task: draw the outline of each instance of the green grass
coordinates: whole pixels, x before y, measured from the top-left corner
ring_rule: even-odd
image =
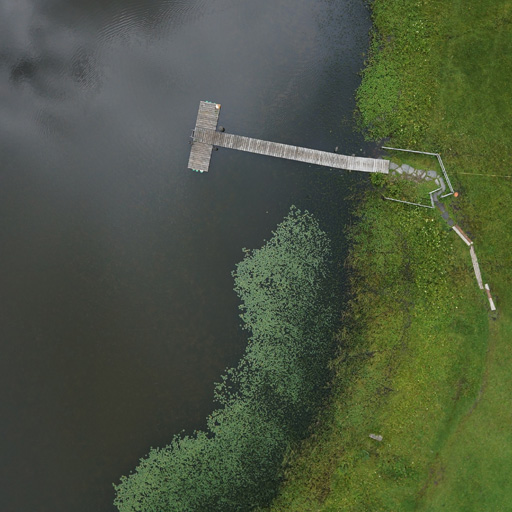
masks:
[[[386,145],[440,152],[459,198],[449,200],[449,210],[474,241],[484,280],[490,284],[499,312],[490,315],[486,298],[476,285],[467,248],[442,222],[437,212],[380,201],[377,190],[368,196],[356,225],[351,228],[352,246],[349,264],[354,296],[345,313],[343,330],[339,333],[340,351],[331,398],[314,426],[311,437],[291,455],[286,481],[272,510],[423,511],[511,510],[512,490],[508,477],[512,472],[512,307],[512,272],[509,255],[512,245],[512,180],[491,175],[512,175],[512,0],[454,0],[450,2],[415,0],[374,0],[373,9],[376,32],[372,52],[358,95],[360,124],[372,138],[390,137]],[[413,157],[399,156],[415,167],[436,168]],[[381,443],[367,437],[371,433],[384,435]]]
[[[434,181],[429,181],[423,180],[413,175],[397,175],[391,174],[387,175],[375,174],[371,176],[374,186],[382,188],[382,195],[390,198],[428,206],[431,206],[430,193],[440,187]],[[418,165],[417,169],[421,169]]]
[[[288,481],[272,510],[408,510],[428,478],[429,466],[435,463],[437,452],[452,431],[457,419],[476,399],[481,379],[486,350],[487,318],[485,299],[475,285],[471,272],[469,257],[464,245],[440,221],[433,211],[413,208],[382,201],[374,193],[360,213],[361,217],[353,234],[353,246],[349,261],[354,273],[352,285],[354,293],[340,338],[340,358],[334,363],[337,375],[330,404],[325,409],[314,434],[305,444],[288,473]],[[384,439],[381,444],[369,438],[369,433],[382,434]],[[467,326],[464,321],[467,315],[474,320]],[[456,276],[452,283],[447,275]]]

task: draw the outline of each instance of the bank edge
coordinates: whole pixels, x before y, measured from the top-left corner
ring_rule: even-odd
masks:
[[[508,0],[431,1],[415,0],[375,0],[371,4],[374,27],[371,50],[358,94],[359,123],[373,140],[388,138],[392,146],[440,152],[460,197],[448,204],[456,219],[477,245],[485,280],[492,282],[499,315],[490,314],[486,299],[476,285],[467,251],[455,234],[444,227],[438,213],[383,201],[378,187],[366,194],[349,235],[352,245],[347,265],[350,274],[353,297],[343,314],[344,326],[338,334],[340,350],[330,401],[324,408],[308,440],[291,455],[286,480],[272,510],[384,510],[506,510],[512,502],[512,487],[507,479],[512,470],[512,331],[511,312],[512,182],[512,87],[512,2]],[[401,161],[420,168],[428,162],[405,158]],[[382,442],[369,438],[369,434],[382,435]]]

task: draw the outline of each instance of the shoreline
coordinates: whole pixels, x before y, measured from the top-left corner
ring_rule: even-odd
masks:
[[[476,283],[467,247],[444,221],[439,210],[409,209],[403,205],[380,200],[382,185],[400,195],[408,192],[398,183],[374,183],[357,213],[358,220],[350,229],[351,248],[347,264],[350,269],[352,294],[338,338],[341,356],[333,363],[336,374],[329,403],[323,409],[309,439],[292,454],[286,482],[271,510],[438,510],[443,507],[455,511],[503,509],[512,501],[512,491],[503,478],[512,468],[511,408],[503,406],[512,394],[511,299],[512,269],[506,263],[512,243],[512,182],[507,179],[507,161],[501,155],[511,154],[512,129],[506,120],[512,115],[512,93],[504,86],[512,77],[512,1],[455,1],[447,5],[376,0],[372,3],[374,27],[370,54],[357,95],[359,125],[373,141],[385,138],[389,145],[442,153],[461,197],[446,200],[446,209],[477,244],[484,281],[492,283],[500,314],[489,314],[489,302]],[[402,162],[416,168],[426,165],[421,156],[407,155]],[[487,29],[494,27],[491,38]]]

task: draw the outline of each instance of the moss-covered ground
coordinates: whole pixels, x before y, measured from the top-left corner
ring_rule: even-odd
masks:
[[[448,209],[474,241],[485,283],[489,282],[499,311],[491,314],[486,297],[476,285],[467,248],[435,211],[382,201],[379,186],[369,192],[350,231],[352,246],[347,268],[351,276],[352,295],[339,334],[340,354],[334,365],[336,372],[330,400],[313,427],[311,436],[291,455],[287,477],[272,511],[408,511],[503,511],[512,509],[512,264],[512,178],[512,132],[512,1],[508,0],[375,0],[372,4],[375,30],[370,58],[358,93],[359,121],[372,139],[386,138],[387,145],[440,152],[459,198],[449,200]],[[423,162],[406,156],[411,165],[422,168]],[[370,438],[369,434],[383,435],[381,443]],[[406,157],[390,153],[395,159]]]

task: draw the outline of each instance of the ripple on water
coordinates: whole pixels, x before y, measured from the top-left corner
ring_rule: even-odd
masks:
[[[0,478],[0,510],[51,512],[111,512],[112,482],[130,471],[151,446],[163,446],[179,430],[199,428],[212,407],[212,384],[227,366],[235,363],[244,346],[230,271],[242,256],[241,247],[259,247],[294,203],[315,213],[326,228],[333,216],[343,224],[347,207],[342,193],[356,177],[283,160],[226,150],[215,152],[209,175],[187,172],[188,142],[201,98],[223,103],[221,124],[234,133],[323,149],[335,148],[352,153],[364,146],[352,141],[352,124],[341,125],[340,118],[352,119],[352,100],[362,50],[349,37],[365,37],[351,32],[351,13],[331,23],[331,4],[342,10],[347,2],[360,5],[363,19],[366,15],[361,0],[174,0],[22,0],[0,3],[0,147],[2,154],[2,185],[0,189],[0,267],[6,269],[2,282],[3,339],[0,378],[9,403],[0,431],[10,475],[24,475],[10,482]],[[348,47],[357,49],[359,61],[348,60]],[[335,39],[330,32],[342,26],[343,39]],[[328,12],[320,25],[315,16]]]

